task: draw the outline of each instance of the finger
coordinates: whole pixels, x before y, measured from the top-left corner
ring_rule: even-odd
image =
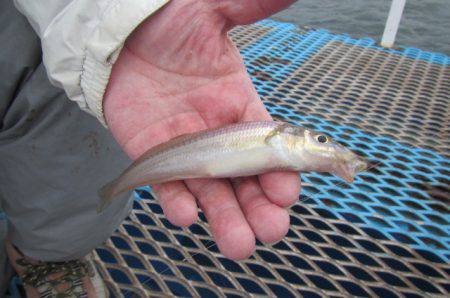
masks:
[[[247,1],[229,0],[227,1],[223,1],[221,6],[223,14],[226,16],[236,25],[242,25],[252,23],[262,19],[266,18],[279,11],[286,8],[296,0],[253,0]]]
[[[152,186],[152,188],[157,196],[158,199],[166,217],[171,223],[177,226],[184,227],[190,226],[192,224],[197,220],[198,216],[197,209],[197,205],[194,197],[182,181],[174,181]]]
[[[255,245],[255,239],[254,234],[244,216],[230,184],[227,180],[221,179],[194,179],[185,181],[188,187],[197,198],[200,206],[207,218],[219,249],[225,257],[236,260],[247,258],[253,253]]]
[[[257,238],[261,241],[267,243],[275,242],[280,240],[287,234],[289,227],[289,215],[286,210],[272,203],[267,197],[261,188],[256,177],[250,177],[246,178],[241,178],[231,179],[240,205],[247,219]]]
[[[270,201],[279,206],[284,207],[288,207],[292,205],[298,201],[301,187],[300,177],[298,172],[273,172],[259,175],[259,181],[264,192],[266,194]]]

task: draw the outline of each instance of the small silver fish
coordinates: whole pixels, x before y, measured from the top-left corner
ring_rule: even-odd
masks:
[[[165,182],[193,178],[221,178],[251,176],[273,171],[284,170],[306,172],[311,171],[332,173],[349,182],[353,182],[354,176],[367,168],[367,163],[348,149],[332,141],[332,139],[324,134],[286,123],[270,121],[260,121],[258,122],[242,122],[215,129],[211,129],[180,136],[150,149],[139,158],[117,178],[100,189],[99,194],[101,201],[98,207],[98,212],[102,211],[116,195],[140,186],[157,184]]]

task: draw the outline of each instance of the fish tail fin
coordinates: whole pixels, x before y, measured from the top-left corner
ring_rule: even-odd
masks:
[[[106,209],[117,194],[121,192],[117,190],[118,182],[117,184],[117,179],[114,180],[104,185],[98,192],[99,198],[100,196],[100,201],[98,205],[97,206],[97,213],[101,213],[102,212]]]

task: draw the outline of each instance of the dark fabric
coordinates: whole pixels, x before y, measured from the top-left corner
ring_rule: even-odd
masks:
[[[25,19],[15,8],[12,1],[0,1],[0,206],[4,213],[0,218],[0,237],[7,231],[11,240],[25,255],[41,260],[56,261],[73,259],[83,256],[107,239],[129,212],[132,202],[130,194],[126,194],[119,198],[99,216],[95,211],[99,199],[96,191],[105,183],[118,175],[130,162],[120,149],[107,130],[100,125],[96,119],[80,110],[76,104],[68,99],[62,90],[52,86],[49,82],[42,62],[39,40]],[[4,268],[4,246],[0,238],[0,274]],[[7,220],[1,218],[6,216]]]

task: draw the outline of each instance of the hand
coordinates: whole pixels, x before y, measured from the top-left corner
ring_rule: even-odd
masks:
[[[290,0],[250,0],[246,1],[230,0],[174,0],[139,26],[127,40],[113,68],[109,84],[105,93],[104,108],[106,119],[112,134],[130,157],[134,160],[150,148],[179,135],[241,121],[262,120],[272,120],[259,98],[248,76],[239,53],[227,36],[227,31],[237,24],[246,24],[267,17],[294,2]],[[298,173],[286,172],[276,172],[253,177],[234,179],[194,179],[167,183],[153,186],[165,214],[169,221],[178,226],[190,226],[197,218],[197,202],[206,215],[219,248],[224,255],[232,259],[243,259],[254,252],[255,238],[267,243],[278,241],[287,233],[289,226],[289,215],[285,208],[294,203],[298,198],[300,184]]]

